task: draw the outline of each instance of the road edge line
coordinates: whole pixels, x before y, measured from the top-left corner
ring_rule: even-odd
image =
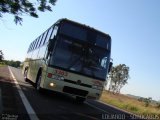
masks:
[[[13,78],[15,84],[19,94],[24,105],[28,115],[29,115],[30,119],[33,120],[39,120],[39,119],[36,114],[32,107],[31,106],[29,102],[23,92],[19,84],[13,74],[9,66],[8,67],[8,68],[12,78]]]

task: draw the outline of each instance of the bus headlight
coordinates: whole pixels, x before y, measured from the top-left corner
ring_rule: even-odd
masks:
[[[49,83],[50,87],[55,87],[55,83],[50,83],[50,85]]]

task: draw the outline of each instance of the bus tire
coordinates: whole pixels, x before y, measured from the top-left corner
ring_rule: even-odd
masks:
[[[38,92],[42,92],[42,88],[40,87],[42,75],[41,73],[39,74],[38,74],[35,87]]]
[[[76,102],[79,104],[83,104],[86,99],[86,98],[81,97],[77,96],[76,98]]]
[[[24,74],[24,79],[27,83],[28,79],[27,77],[28,71],[28,69],[25,69]]]

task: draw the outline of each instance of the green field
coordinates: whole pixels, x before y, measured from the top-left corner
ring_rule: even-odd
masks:
[[[136,99],[137,98],[132,98],[126,95],[118,94],[114,94],[110,92],[106,91],[104,91],[100,99],[102,101],[105,103],[115,106],[126,111],[139,115],[149,115],[154,116],[152,115],[159,116],[160,119],[160,108],[157,108],[156,105],[151,104],[147,107],[146,108],[144,102],[141,102]]]
[[[0,63],[0,67],[5,66],[7,65],[1,64]]]

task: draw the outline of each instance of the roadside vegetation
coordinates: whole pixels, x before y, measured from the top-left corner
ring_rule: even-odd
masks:
[[[121,91],[122,87],[128,83],[128,79],[130,78],[129,73],[129,67],[124,64],[118,64],[120,65],[113,66],[109,74],[108,79],[106,85],[106,90],[104,90],[102,95],[100,99],[102,101],[105,103],[109,104],[116,107],[132,113],[139,115],[145,115],[143,116],[150,115],[148,116],[149,118],[152,114],[152,118],[154,115],[158,115],[160,119],[160,102],[155,102],[155,100],[153,104],[153,101],[151,97],[146,98],[140,97],[135,98],[133,97],[121,94],[120,93],[120,89]]]
[[[118,94],[113,94],[113,92],[110,92],[105,90],[102,95],[100,99],[103,102],[114,106],[129,112],[139,115],[150,115],[148,116],[158,115],[160,118],[160,103],[158,102],[155,104],[151,103],[151,98],[142,98],[145,100],[140,101],[139,99],[133,98],[126,95]]]
[[[0,51],[0,68],[2,66],[6,66],[6,65],[18,68],[22,65],[20,61],[9,60],[5,60],[4,57],[4,55],[1,49]]]
[[[4,60],[0,62],[0,66],[8,66],[6,65],[18,68],[20,67],[21,63],[20,61],[8,60]]]
[[[0,67],[5,66],[6,66],[6,65],[0,62]]]
[[[20,61],[16,61],[10,60],[12,61],[6,60],[1,60],[0,63],[0,80],[1,78],[10,79],[10,75],[8,69],[7,65],[8,66],[10,66],[18,68],[20,67],[21,63]]]
[[[108,90],[107,88],[107,90],[116,94],[116,93],[120,93],[120,91],[123,87],[123,86],[127,84],[129,82],[127,82],[130,77],[129,74],[129,67],[127,65],[123,64],[118,64],[120,65],[113,66],[110,72],[109,73],[109,77],[107,81]]]
[[[5,14],[10,14],[14,16],[14,21],[17,25],[19,23],[21,25],[23,21],[23,18],[21,18],[25,15],[32,16],[30,17],[38,18],[38,12],[52,11],[52,8],[55,4],[57,0],[38,0],[33,2],[32,0],[1,0],[0,5],[0,18],[3,18]]]

